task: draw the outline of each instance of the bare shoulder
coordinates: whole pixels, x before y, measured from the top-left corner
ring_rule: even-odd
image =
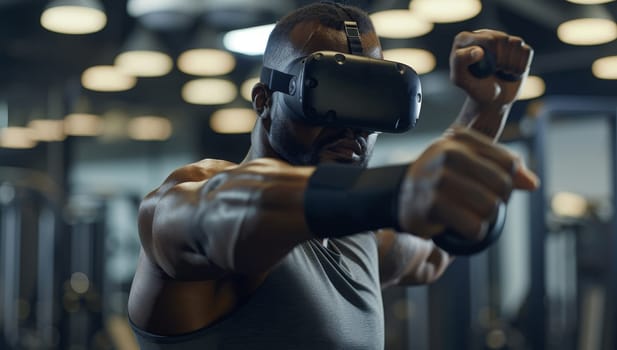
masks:
[[[212,177],[222,171],[239,166],[235,163],[224,160],[212,159],[204,159],[199,161],[185,165],[173,171],[165,181],[164,183],[171,183],[176,184],[181,182],[194,181],[203,181]]]
[[[212,159],[205,159],[192,163],[188,164],[173,171],[158,190],[165,189],[169,186],[173,186],[179,183],[186,182],[194,182],[205,181],[224,171],[239,169],[247,170],[253,173],[280,171],[283,169],[294,169],[291,165],[281,160],[270,158],[262,158],[241,164],[238,164],[224,160]]]
[[[155,189],[145,196],[140,205],[138,215],[139,236],[146,255],[152,262],[156,261],[153,256],[152,245],[152,227],[155,209],[157,204],[164,195],[175,188],[184,188],[188,192],[192,186],[197,190],[197,185],[202,184],[220,172],[239,166],[237,164],[228,161],[215,159],[204,159],[199,161],[185,165],[172,171],[159,187]]]

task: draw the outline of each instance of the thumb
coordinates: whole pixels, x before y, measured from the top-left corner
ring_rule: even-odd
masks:
[[[514,187],[518,189],[529,190],[536,190],[540,185],[540,181],[536,174],[529,170],[523,163],[519,163],[516,167],[513,177]]]
[[[455,63],[458,69],[465,68],[475,63],[480,61],[484,57],[485,53],[482,47],[475,45],[455,50]]]

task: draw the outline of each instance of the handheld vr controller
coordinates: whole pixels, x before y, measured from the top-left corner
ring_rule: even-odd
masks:
[[[484,52],[484,57],[479,61],[469,66],[468,68],[471,74],[478,78],[483,79],[493,75],[497,77],[502,80],[514,82],[520,80],[522,76],[508,73],[502,71],[497,69],[496,58],[495,54],[483,47],[482,48]]]
[[[491,245],[501,236],[505,222],[506,216],[506,207],[503,203],[499,206],[497,215],[493,222],[491,222],[486,235],[481,241],[476,242],[465,239],[457,233],[451,230],[447,230],[441,234],[432,239],[435,245],[452,255],[464,256],[476,254],[483,251]]]

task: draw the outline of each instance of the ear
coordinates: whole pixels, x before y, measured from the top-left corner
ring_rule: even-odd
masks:
[[[272,93],[266,85],[260,82],[253,87],[252,92],[252,105],[254,110],[257,114],[259,118],[265,119],[269,119],[272,102]]]

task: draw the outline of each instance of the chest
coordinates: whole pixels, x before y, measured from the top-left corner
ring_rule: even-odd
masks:
[[[305,344],[297,348],[358,349],[383,349],[384,335],[383,310],[378,272],[376,243],[373,236],[368,235],[330,241],[327,248],[316,241],[308,242],[295,248],[272,272],[251,298],[228,319],[218,326],[225,326],[225,322],[234,328],[242,330],[241,334],[235,333],[234,341],[251,338],[275,344]]]

